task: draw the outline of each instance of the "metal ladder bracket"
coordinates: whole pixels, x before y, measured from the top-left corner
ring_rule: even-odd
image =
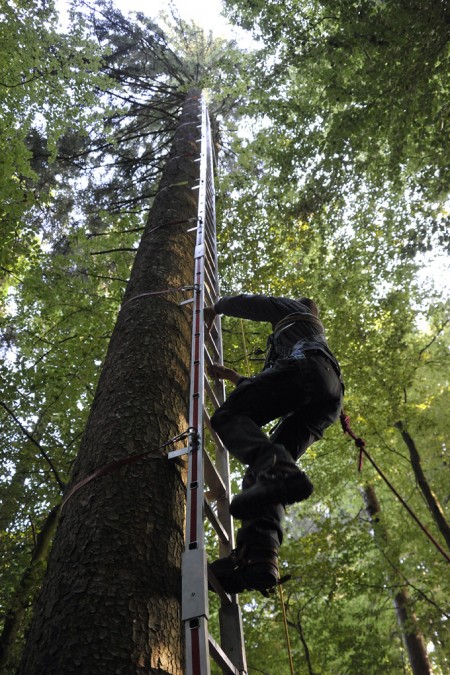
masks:
[[[171,451],[169,451],[167,455],[168,459],[174,459],[181,456],[186,454],[190,451],[188,447],[183,447],[183,448]]]
[[[180,307],[184,305],[191,304],[194,302],[194,298],[190,298],[186,300],[179,303],[178,304],[179,308]]]
[[[196,258],[202,257],[204,254],[204,245],[203,243],[196,245],[194,256]]]
[[[182,620],[187,621],[202,616],[208,617],[207,584],[207,567],[206,554],[204,548],[198,548],[187,550],[183,553],[182,562],[182,579],[189,578],[191,583],[189,585],[183,584],[182,589]]]

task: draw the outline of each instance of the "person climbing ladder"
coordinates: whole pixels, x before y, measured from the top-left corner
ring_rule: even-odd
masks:
[[[212,416],[211,424],[229,452],[248,467],[244,475],[241,493],[235,496],[230,505],[230,513],[243,523],[237,534],[236,549],[229,555],[211,563],[210,568],[226,592],[239,593],[245,590],[259,590],[265,594],[278,583],[278,553],[283,537],[282,521],[285,506],[307,499],[312,494],[313,486],[306,474],[297,467],[296,460],[302,456],[310,445],[322,437],[324,430],[339,418],[344,390],[339,364],[327,344],[317,305],[309,298],[294,299],[259,295],[243,294],[223,297],[213,306],[204,308],[205,325],[211,330],[216,315],[220,314],[255,321],[271,323],[273,331],[268,340],[268,351],[263,370],[253,377],[246,377],[218,363],[210,368],[210,376],[232,381],[237,386]],[[260,428],[279,418],[278,422],[268,437]]]

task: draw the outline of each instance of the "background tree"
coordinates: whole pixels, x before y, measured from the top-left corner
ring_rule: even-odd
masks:
[[[408,591],[403,584],[402,579],[397,577],[396,567],[398,566],[398,560],[394,560],[392,569],[388,570],[387,582],[393,593],[393,600],[399,626],[411,666],[412,672],[419,674],[431,673],[430,665],[423,636],[418,628],[415,615],[411,612]],[[389,539],[389,534],[383,525],[380,503],[372,485],[365,485],[363,492],[363,497],[368,515],[373,525],[373,531],[376,539],[384,549]]]

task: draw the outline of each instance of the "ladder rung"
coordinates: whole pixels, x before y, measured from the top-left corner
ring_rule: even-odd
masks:
[[[204,380],[205,390],[206,393],[216,409],[217,408],[221,405],[215,393],[212,389],[210,384],[206,376],[205,376]]]
[[[210,648],[210,653],[213,658],[222,668],[227,668],[223,672],[228,674],[235,675],[241,675],[241,672],[236,668],[222,649],[212,637],[211,635],[208,635],[208,639]]]
[[[208,275],[205,270],[204,288],[207,293],[209,297],[209,303],[212,304],[215,302],[215,298],[217,298],[217,289],[215,284],[211,279],[209,275]]]
[[[209,366],[213,366],[214,362],[211,355],[206,347],[205,348],[205,360],[207,365]],[[215,392],[216,396],[219,402],[219,404],[221,403],[221,399],[224,400],[223,397],[223,389],[220,384],[220,392],[222,393],[218,394],[216,390]],[[214,380],[216,379],[212,378],[215,385],[220,381],[218,380]]]
[[[215,363],[214,362],[206,346],[205,347],[204,351],[205,355],[205,360],[207,363],[207,365],[211,366]]]
[[[216,358],[220,358],[220,355],[217,347],[210,332],[209,331],[205,331],[205,343],[211,346],[212,347],[214,352],[215,352]]]
[[[212,280],[214,285],[216,285],[216,275],[215,262],[212,251],[209,245],[208,240],[205,240],[205,271],[209,276]]]
[[[218,536],[224,544],[228,544],[230,540],[229,536],[222,524],[213,510],[206,496],[204,496],[205,513],[207,516],[212,526],[216,532]]]
[[[205,270],[204,285],[210,294],[212,298],[217,297],[217,286],[215,282],[213,277],[208,273],[206,269]]]
[[[218,595],[224,605],[233,605],[232,600],[229,594],[226,593],[214,574],[208,565],[207,571],[208,573],[208,581],[214,590]]]
[[[215,259],[212,247],[210,241],[210,237],[206,231],[205,233],[204,241],[205,249],[205,257],[204,261],[210,275],[215,279],[216,277],[216,270]]]
[[[224,499],[226,496],[226,487],[217,469],[208,453],[205,449],[204,454],[204,468],[206,481],[214,500]]]
[[[212,379],[214,384],[210,385],[215,394],[217,401],[220,406],[224,400],[224,396],[223,387],[218,380]],[[211,356],[205,347],[204,356],[205,354],[205,360],[207,367],[213,367],[214,363]]]
[[[211,288],[206,282],[204,285],[205,296],[205,300],[206,304],[211,305],[213,305],[217,296],[215,289],[212,293]]]
[[[223,453],[226,452],[226,449],[222,442],[212,427],[211,424],[210,418],[206,410],[204,408],[204,421],[218,450]]]
[[[207,255],[205,259],[205,267],[209,275],[213,279],[214,285],[218,287],[217,276],[217,270],[215,260],[212,253],[209,252],[209,247],[206,243],[207,247]]]

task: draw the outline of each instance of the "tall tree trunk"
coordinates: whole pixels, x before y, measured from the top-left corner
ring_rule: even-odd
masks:
[[[393,425],[400,431],[402,438],[408,449],[414,474],[420,489],[424,497],[431,514],[438,528],[445,540],[450,550],[450,525],[446,519],[442,508],[436,496],[433,492],[425,475],[422,467],[420,455],[413,439],[405,427],[404,422],[400,421]]]
[[[62,510],[47,573],[28,637],[18,675],[47,675],[178,674],[183,673],[182,639],[180,611],[180,565],[183,542],[185,502],[184,468],[165,458],[147,458],[98,477],[73,494]],[[185,220],[197,218],[197,192],[192,190],[197,178],[199,91],[191,91],[187,96],[171,152],[137,254],[121,310],[113,332],[80,451],[74,467],[72,486],[106,464],[159,446],[187,428],[191,320],[189,310],[178,305],[187,294],[144,295],[193,283],[193,240]]]
[[[419,628],[415,614],[412,610],[406,587],[402,587],[394,594],[393,601],[399,627],[401,631],[403,642],[407,652],[413,675],[428,675],[432,673],[423,636]],[[367,512],[373,523],[375,537],[382,546],[388,543],[389,537],[385,527],[381,520],[381,508],[374,489],[373,485],[366,485],[362,491]],[[394,571],[388,569],[385,574],[390,584],[400,584],[403,582]]]

